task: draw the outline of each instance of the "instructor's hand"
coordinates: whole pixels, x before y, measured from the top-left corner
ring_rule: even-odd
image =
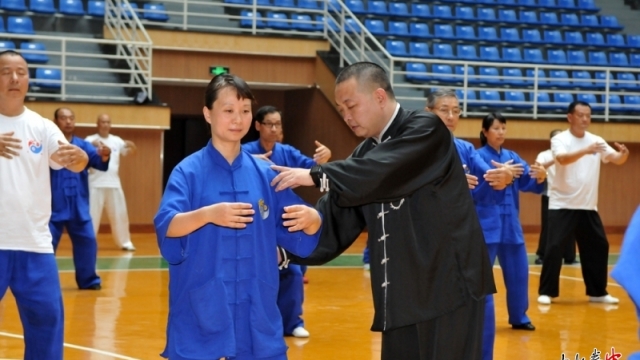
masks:
[[[314,183],[311,177],[309,169],[283,167],[283,166],[272,165],[271,168],[276,171],[281,172],[271,181],[271,186],[276,186],[276,191],[280,191],[284,190],[288,188],[295,188],[299,186],[314,186]]]

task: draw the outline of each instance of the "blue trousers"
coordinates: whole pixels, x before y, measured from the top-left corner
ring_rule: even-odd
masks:
[[[509,324],[516,325],[525,324],[531,322],[526,313],[528,309],[528,263],[525,244],[510,244],[494,243],[487,245],[491,263],[494,264],[497,255],[501,266],[507,294],[507,303],[509,318]]]
[[[38,360],[42,359],[63,360],[64,312],[57,266],[54,254],[45,254],[20,251],[0,250],[0,300],[4,297],[6,290],[10,288],[15,298],[24,332],[25,351],[24,360]]]
[[[485,301],[485,313],[483,329],[482,360],[493,360],[494,347],[496,331],[495,314],[495,308],[493,294],[486,296]]]
[[[289,264],[287,268],[280,269],[279,277],[280,279],[277,305],[282,316],[284,335],[291,335],[294,329],[298,327],[304,327],[304,322],[301,317],[302,313],[302,306],[304,298],[303,275],[302,270],[300,265]]]
[[[55,251],[57,249],[63,230],[66,227],[72,242],[73,255],[76,283],[81,290],[101,283],[100,277],[96,274],[97,248],[97,243],[91,220],[84,221],[78,220],[71,220],[69,221],[50,221],[49,226],[53,238],[52,242]]]
[[[368,264],[370,263],[369,250],[368,246],[366,246],[363,252],[363,262],[364,264]]]

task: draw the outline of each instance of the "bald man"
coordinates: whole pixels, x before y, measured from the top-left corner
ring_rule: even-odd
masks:
[[[111,148],[111,162],[107,171],[92,171],[89,177],[90,191],[90,210],[96,237],[99,229],[103,208],[106,208],[112,234],[115,242],[124,251],[134,251],[135,247],[131,240],[129,228],[129,222],[126,202],[119,175],[119,166],[120,156],[125,156],[136,153],[136,146],[132,141],[124,140],[118,136],[110,134],[111,120],[109,114],[100,114],[97,119],[97,127],[98,133],[88,136],[85,140],[91,143],[98,149],[105,147]]]

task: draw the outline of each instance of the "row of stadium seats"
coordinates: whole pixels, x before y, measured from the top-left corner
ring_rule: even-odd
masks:
[[[429,24],[418,22],[391,21],[385,22],[379,19],[364,19],[364,25],[373,35],[380,36],[403,37],[412,38],[463,41],[497,42],[501,43],[547,45],[566,45],[574,47],[598,47],[631,49],[636,48],[640,49],[640,35],[626,35],[609,33],[605,34],[596,31],[588,32],[569,30],[563,32],[559,30],[540,30],[536,28],[525,28],[521,31],[514,27],[506,27],[459,25],[453,26],[449,24],[434,24],[432,34]]]
[[[466,102],[468,107],[497,108],[507,108],[527,110],[532,109],[534,98],[533,93],[526,93],[521,91],[505,90],[507,91],[485,90],[466,90]],[[537,98],[538,108],[542,110],[552,110],[564,111],[570,103],[575,100],[587,102],[591,105],[594,111],[603,111],[604,107],[605,99],[604,95],[600,96],[593,94],[586,94],[582,93],[574,95],[570,93],[555,93],[551,94],[544,92],[538,92]],[[615,95],[611,94],[609,97],[609,110],[615,112],[620,112],[637,113],[640,109],[640,96],[636,95]],[[465,93],[461,90],[456,90],[457,96],[463,101]]]
[[[513,47],[481,46],[477,49],[475,45],[461,44],[457,45],[455,55],[453,45],[446,43],[433,43],[433,52],[429,52],[429,44],[425,42],[409,42],[408,49],[404,41],[394,40],[386,40],[385,47],[390,54],[399,57],[433,58],[440,59],[451,59],[473,61],[507,62],[524,63],[594,66],[640,67],[640,53],[635,53],[628,55],[624,52],[612,51],[607,54],[605,51],[590,51],[574,50],[550,49],[546,50],[546,60],[543,55],[543,51],[539,48],[525,48],[521,51],[519,47]]]
[[[27,8],[24,0],[0,0],[0,9],[17,12],[21,12],[30,11],[35,13],[48,14],[52,14],[59,13],[63,15],[78,16],[82,16],[86,15],[98,17],[104,17],[105,10],[105,3],[101,0],[89,0],[87,3],[87,11],[85,12],[84,5],[82,0],[61,0],[59,6],[59,10],[56,10],[53,0],[30,0],[29,8]],[[126,14],[130,15],[131,11],[135,11],[141,14],[141,18],[152,21],[168,21],[169,17],[166,12],[164,4],[160,3],[145,3],[141,9],[137,3],[130,3],[131,7],[124,10]]]
[[[604,89],[606,85],[606,72],[602,71],[591,72],[583,70],[573,70],[570,74],[567,70],[559,69],[545,70],[539,69],[537,73],[538,79],[538,88],[569,88]],[[518,87],[532,87],[535,79],[535,70],[530,68],[523,71],[519,68],[501,68],[502,72],[496,67],[480,66],[477,73],[475,66],[467,66],[466,74],[468,83],[476,85],[487,85],[491,86],[502,85]],[[444,83],[462,83],[465,75],[464,65],[430,64],[410,62],[406,64],[407,79],[417,82],[425,82],[436,81]],[[631,90],[636,91],[640,90],[640,73],[636,74],[629,72],[617,72],[609,74],[609,86],[611,90]]]
[[[25,59],[28,63],[43,64],[47,63],[49,59],[48,55],[44,53],[47,49],[43,43],[35,42],[21,42],[20,45],[20,53]],[[0,52],[7,50],[17,50],[15,43],[13,41],[5,40],[0,40]]]
[[[442,2],[476,4],[485,4],[510,7],[532,7],[537,8],[560,9],[573,10],[592,11],[596,12],[600,10],[595,4],[594,0],[514,0],[439,0]]]
[[[61,87],[61,80],[62,78],[60,69],[38,68],[35,71],[35,77],[30,82],[30,87],[33,88],[34,86],[39,88],[43,90],[59,90]]]

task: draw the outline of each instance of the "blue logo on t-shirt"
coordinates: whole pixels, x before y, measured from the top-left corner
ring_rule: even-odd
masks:
[[[33,154],[38,154],[42,151],[43,147],[41,143],[36,140],[29,140],[28,142],[28,146],[31,152],[35,153]]]

